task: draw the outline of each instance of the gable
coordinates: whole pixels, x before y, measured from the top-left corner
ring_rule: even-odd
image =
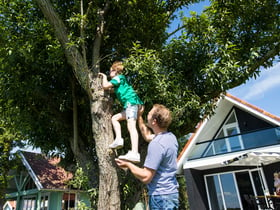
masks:
[[[11,176],[13,178],[9,180],[7,189],[6,193],[8,194],[12,194],[16,192],[23,191],[34,190],[38,190],[37,186],[25,167],[18,167],[20,168],[9,171],[9,176]]]
[[[227,118],[233,110],[236,112],[236,116],[238,124],[240,131],[238,132],[243,133],[259,130],[266,128],[272,128],[280,126],[280,118],[272,115],[248,103],[228,94],[220,98],[216,105],[217,105],[213,115],[204,119],[204,120],[200,122],[198,127],[189,140],[178,157],[178,173],[180,173],[183,165],[186,162],[190,163],[188,160],[190,154],[195,155],[192,157],[199,158],[195,161],[200,161],[201,154],[209,147],[211,141],[215,138],[222,127]],[[244,145],[240,145],[238,149],[245,150]],[[213,158],[217,158],[214,155]],[[196,156],[195,154],[200,154]],[[207,164],[207,161],[204,163]]]

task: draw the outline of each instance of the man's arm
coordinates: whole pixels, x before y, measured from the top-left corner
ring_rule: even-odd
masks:
[[[139,116],[138,121],[138,125],[142,135],[145,140],[145,141],[149,142],[154,138],[154,134],[151,131],[146,125],[144,122],[143,118],[141,117],[143,116]]]
[[[128,168],[135,177],[145,184],[151,183],[150,182],[155,174],[156,171],[155,170],[144,167],[145,168],[141,168],[132,163],[128,161],[117,159],[115,159],[116,162],[119,167],[124,168]]]
[[[146,125],[144,122],[142,115],[144,111],[144,106],[142,106],[139,111],[138,114],[139,115],[138,118],[138,125],[142,135],[145,140],[145,141],[149,142],[154,138],[154,134],[152,132]]]

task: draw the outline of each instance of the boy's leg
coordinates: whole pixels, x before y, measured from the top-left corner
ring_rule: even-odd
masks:
[[[109,145],[109,148],[115,149],[123,147],[123,140],[121,134],[121,126],[119,121],[125,120],[126,119],[125,116],[125,112],[123,112],[113,115],[112,120],[111,118],[113,127],[115,134],[115,139],[113,143]]]
[[[119,121],[125,120],[126,119],[125,116],[125,111],[122,112],[114,115],[113,115],[111,120],[112,122],[113,127],[115,134],[115,139],[119,139],[122,138],[121,133],[121,126]]]
[[[132,119],[127,119],[127,124],[128,130],[130,134],[131,143],[132,151],[132,152],[137,153],[138,153],[138,137],[139,139],[138,132],[136,126],[136,119],[130,118]]]
[[[137,117],[138,109],[138,105],[134,105],[132,106],[128,106],[126,110],[126,115],[128,131],[129,131],[131,140],[131,144],[132,150],[130,151],[125,155],[123,155],[119,156],[119,159],[130,160],[128,161],[136,162],[134,163],[140,162],[140,155],[138,152],[138,134],[136,126]]]

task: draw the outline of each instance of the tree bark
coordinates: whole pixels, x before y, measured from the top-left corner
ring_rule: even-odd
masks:
[[[108,9],[108,4],[105,5],[105,9],[100,11],[99,13],[101,21],[94,41],[93,66],[93,72],[90,71],[83,55],[79,51],[75,46],[68,46],[68,33],[66,27],[61,19],[52,6],[49,0],[36,0],[39,7],[48,21],[55,30],[55,34],[62,46],[64,50],[68,63],[72,66],[74,74],[82,87],[88,94],[90,98],[90,106],[92,121],[93,138],[96,144],[96,152],[98,157],[99,175],[99,186],[98,209],[103,210],[105,209],[120,210],[120,202],[119,183],[117,173],[117,168],[114,161],[114,155],[112,151],[108,149],[108,145],[113,141],[113,134],[111,122],[111,110],[112,104],[109,97],[104,92],[100,85],[100,80],[97,76],[99,71],[99,54],[101,42],[103,26],[104,24],[103,16],[107,7]],[[76,158],[80,163],[79,159],[83,162],[86,158],[91,159],[84,153],[77,148],[76,149]]]

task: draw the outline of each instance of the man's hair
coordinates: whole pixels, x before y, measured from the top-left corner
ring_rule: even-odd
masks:
[[[123,71],[124,67],[122,62],[120,61],[115,61],[115,63],[114,61],[111,67],[111,68],[115,70],[119,73],[121,73]]]
[[[156,120],[159,127],[167,129],[171,123],[172,122],[172,118],[170,110],[163,105],[159,104],[154,104],[153,107],[152,119],[154,119]]]

